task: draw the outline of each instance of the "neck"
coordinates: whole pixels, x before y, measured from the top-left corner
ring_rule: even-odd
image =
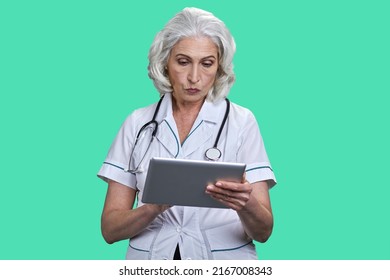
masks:
[[[197,102],[180,102],[174,99],[173,98],[172,106],[173,114],[177,116],[180,115],[189,115],[193,116],[193,115],[197,116],[202,107],[203,103],[204,103],[205,99],[202,100]]]
[[[174,100],[173,100],[172,104],[173,108],[173,116],[175,120],[178,130],[181,144],[185,140],[191,129],[195,121],[204,102],[204,99],[200,102],[194,103],[180,103]]]

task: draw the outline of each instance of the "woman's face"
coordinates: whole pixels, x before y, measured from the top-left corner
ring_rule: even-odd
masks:
[[[206,37],[190,37],[181,40],[172,48],[167,66],[168,76],[173,89],[173,96],[176,102],[182,104],[199,103],[203,102],[214,83],[219,65],[218,56],[218,48],[212,41],[212,40]]]

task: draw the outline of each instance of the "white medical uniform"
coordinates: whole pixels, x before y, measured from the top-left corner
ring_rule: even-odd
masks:
[[[236,211],[229,209],[217,209],[194,207],[173,206],[158,216],[148,227],[135,237],[131,238],[126,256],[127,259],[172,259],[178,243],[182,259],[257,259],[255,247],[252,241],[245,232]],[[143,172],[135,174],[124,172],[128,165],[130,155],[137,133],[142,126],[151,120],[155,110],[156,104],[134,111],[125,121],[116,137],[100,170],[98,176],[104,180],[111,179],[138,191],[138,207],[142,205],[141,201],[149,160],[153,156],[184,159],[205,160],[205,151],[214,145],[226,108],[226,101],[221,101],[217,103],[205,102],[200,111],[191,131],[185,140],[180,144],[177,127],[172,114],[172,94],[166,94],[156,118],[159,125],[156,137],[141,165]],[[267,180],[270,188],[277,183],[266,153],[261,135],[256,121],[253,115],[249,110],[235,104],[231,103],[229,115],[219,141],[218,146],[222,153],[220,161],[247,163],[246,178],[250,183]],[[136,153],[134,157],[135,165],[139,163],[142,155]],[[150,140],[146,140],[136,145],[148,145]]]

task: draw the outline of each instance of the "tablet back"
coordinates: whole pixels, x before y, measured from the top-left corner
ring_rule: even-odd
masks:
[[[221,208],[227,208],[223,204],[215,200],[205,193],[206,186],[211,183],[215,183],[218,180],[241,182],[246,166],[245,164],[237,163],[216,162],[160,158],[151,158],[144,188],[143,196],[141,200],[144,203],[163,204],[174,205],[204,207]]]

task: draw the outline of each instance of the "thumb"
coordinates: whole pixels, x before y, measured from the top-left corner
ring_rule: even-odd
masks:
[[[244,172],[243,175],[242,179],[242,183],[245,183],[246,181],[246,172]]]

